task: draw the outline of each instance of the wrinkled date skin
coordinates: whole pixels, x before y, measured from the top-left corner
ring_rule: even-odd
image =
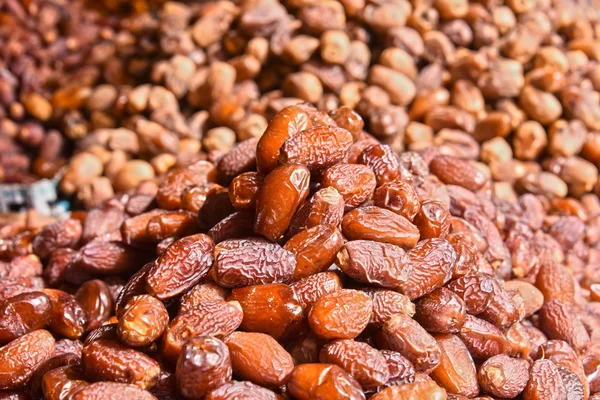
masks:
[[[241,382],[231,381],[221,386],[217,389],[211,392],[205,396],[204,400],[230,400],[234,399],[271,400],[281,400],[281,397],[270,390],[246,381]]]
[[[327,187],[319,190],[303,204],[300,207],[293,217],[287,232],[287,236],[294,236],[302,230],[311,228],[320,225],[331,225],[337,227],[341,223],[344,212],[344,199],[336,189],[332,187]]]
[[[431,376],[440,386],[444,388],[450,393],[471,397],[475,396],[479,391],[475,365],[470,355],[468,350],[458,336],[446,334],[442,335],[438,334],[435,338],[441,350],[441,356],[439,365],[432,371]]]
[[[408,182],[401,180],[395,180],[379,186],[375,191],[373,198],[374,205],[391,211],[404,217],[410,221],[413,221],[420,208],[419,196],[415,190]]]
[[[154,265],[149,271],[146,277],[146,284],[148,291],[159,299],[164,300],[181,294],[189,289],[199,282],[208,272],[213,262],[214,243],[212,239],[206,235],[202,234],[198,234],[185,237],[173,243],[158,259]]]
[[[179,314],[181,314],[191,310],[199,306],[206,301],[215,300],[225,300],[227,296],[227,290],[219,286],[213,282],[204,282],[198,284],[182,296],[179,303]]]
[[[224,185],[228,185],[235,177],[243,173],[254,169],[256,165],[256,150],[259,139],[255,138],[251,138],[241,142],[223,156],[216,165],[216,172],[218,182]]]
[[[350,375],[337,365],[331,364],[303,364],[295,367],[290,377],[287,387],[291,395],[300,400],[309,400],[321,398],[347,400],[354,400],[365,399],[365,396],[358,382]]]
[[[257,284],[287,282],[293,275],[296,265],[294,254],[275,243],[272,243],[260,238],[250,238],[246,239],[239,239],[227,240],[218,244],[215,249],[215,261],[212,272],[213,278],[219,285],[231,288]]]
[[[0,344],[5,344],[15,339],[38,329],[44,328],[49,319],[52,306],[50,299],[47,295],[41,292],[33,292],[29,293],[24,293],[7,299],[0,303]]]
[[[315,302],[309,313],[308,320],[310,326],[314,333],[323,338],[328,339],[352,339],[358,336],[366,327],[372,315],[372,300],[363,292],[355,290],[343,289],[323,296]]]
[[[327,168],[340,162],[344,159],[347,151],[353,142],[352,135],[345,129],[333,126],[318,126],[300,132],[286,140],[282,146],[280,151],[279,160],[280,164],[292,163],[305,165],[311,171]]]
[[[43,376],[41,384],[42,392],[47,399],[56,400],[61,400],[69,398],[74,394],[89,385],[80,365],[66,365],[51,370],[45,373]]]
[[[510,344],[503,333],[491,323],[467,314],[465,319],[465,323],[461,329],[459,336],[466,345],[475,361],[485,360],[493,356],[506,353],[510,350]]]
[[[429,381],[417,382],[400,386],[392,386],[381,391],[370,398],[373,400],[417,400],[421,399],[438,400],[443,400],[447,398],[445,390],[440,387],[432,380],[427,380]]]
[[[119,318],[117,333],[121,342],[133,347],[140,347],[148,345],[158,339],[167,327],[169,320],[169,314],[164,304],[154,297],[147,295],[139,295],[132,298],[125,306]]]
[[[256,215],[254,225],[255,232],[264,236],[271,241],[277,241],[283,236],[300,204],[305,200],[309,192],[310,172],[306,167],[296,164],[286,164],[277,168],[266,176],[258,192],[256,202]]]
[[[411,318],[402,314],[398,314],[389,318],[382,328],[383,336],[387,349],[399,352],[413,363],[417,371],[422,371],[427,372],[432,370],[440,363],[441,351],[439,346],[434,338],[428,333],[415,321]]]
[[[390,146],[383,144],[377,144],[365,148],[359,156],[357,160],[358,163],[365,165],[372,169],[376,177],[377,185],[378,187],[387,183],[394,181],[399,178],[400,174],[398,161]]]
[[[537,360],[530,369],[529,379],[523,393],[523,400],[552,400],[565,399],[567,394],[566,390],[557,367],[551,360]]]
[[[291,355],[274,339],[270,336],[262,333],[250,332],[235,332],[225,338],[224,341],[229,349],[234,374],[242,379],[246,379],[262,386],[278,386],[286,383],[294,366]]]
[[[177,211],[171,211],[154,216],[149,220],[146,228],[149,239],[156,243],[169,237],[175,236],[180,237],[191,235],[198,231],[197,217],[195,213],[188,211],[179,210]]]
[[[441,202],[432,200],[423,202],[419,211],[413,221],[419,230],[421,239],[440,238],[445,238],[450,230],[450,218],[451,216],[449,211]]]
[[[416,311],[415,316],[415,320],[421,324],[428,332],[443,333],[458,333],[464,324],[466,316],[466,307],[462,299],[457,295],[451,291],[445,288],[439,288],[428,294],[418,299],[415,303]]]
[[[342,289],[342,283],[339,275],[334,272],[321,272],[298,280],[290,284],[291,289],[293,290],[296,298],[300,303],[304,311],[307,312],[317,300],[326,294]]]
[[[322,188],[331,187],[337,190],[344,200],[345,211],[348,211],[358,206],[367,200],[372,196],[376,186],[376,178],[371,169],[366,166],[358,164],[338,164],[324,170],[321,181]]]
[[[419,239],[419,231],[412,223],[402,216],[385,209],[373,206],[358,208],[347,213],[342,220],[342,231],[347,239],[352,240],[372,240],[380,242],[393,244],[404,248],[409,249],[415,246]]]
[[[83,352],[82,361],[86,375],[92,379],[134,384],[143,389],[147,389],[152,387],[156,384],[158,376],[160,372],[160,367],[157,362],[145,354],[130,348],[115,341],[110,340],[100,339],[92,342],[84,347]]]
[[[52,306],[48,326],[50,330],[63,336],[69,339],[77,339],[81,337],[85,330],[87,322],[87,316],[85,312],[78,303],[73,295],[57,289],[44,289],[43,291],[50,299]]]
[[[512,358],[505,355],[497,355],[486,360],[482,365],[478,373],[478,378],[481,388],[486,392],[502,398],[514,398],[522,392],[527,384],[529,373],[529,363],[525,360]]]
[[[467,161],[452,156],[440,155],[433,159],[429,165],[431,173],[437,176],[443,183],[461,186],[472,191],[476,191],[482,187],[486,179],[482,172],[481,172]]]
[[[324,271],[332,265],[335,260],[336,255],[342,246],[344,239],[341,233],[336,227],[328,225],[317,225],[317,226],[307,229],[297,234],[288,240],[283,248],[293,253],[296,259],[296,266],[292,279],[296,280],[305,277]]]
[[[346,275],[360,282],[376,286],[387,288],[395,288],[407,281],[412,270],[412,265],[408,256],[404,250],[400,247],[392,244],[366,240],[352,240],[344,244],[337,256],[337,264]]]
[[[27,383],[38,366],[52,356],[55,348],[55,341],[51,334],[45,330],[36,330],[20,337],[14,340],[0,349],[0,390],[15,389],[20,387]]]
[[[41,258],[46,258],[55,250],[59,248],[74,248],[81,239],[83,228],[81,222],[76,219],[67,219],[67,220],[56,222],[47,226],[38,234],[35,237],[32,244],[33,248],[33,252]]]
[[[322,363],[336,364],[351,374],[354,379],[360,384],[363,389],[370,389],[385,384],[389,379],[389,372],[386,360],[380,352],[366,343],[359,342],[352,340],[336,340],[325,345],[321,350],[319,358]]]
[[[277,167],[280,150],[287,139],[302,131],[312,127],[312,123],[308,115],[299,106],[290,106],[281,111],[272,119],[257,145],[256,152],[256,159],[258,171],[264,173],[268,173]]]
[[[243,314],[241,307],[238,302],[226,302],[222,300],[212,300],[203,303],[199,306],[179,315],[170,322],[164,334],[162,346],[162,352],[165,357],[173,360],[177,358],[183,346],[189,338],[199,335],[222,337],[231,333],[237,329],[242,322]]]
[[[234,178],[229,187],[228,192],[231,203],[236,209],[241,210],[254,211],[256,208],[256,202],[259,191],[263,183],[264,179],[264,175],[254,172],[247,172]]]
[[[280,283],[266,284],[233,289],[229,298],[230,301],[237,301],[241,305],[243,313],[243,320],[240,328],[245,331],[266,333],[278,340],[284,339],[298,333],[303,317],[303,311],[301,305],[295,298],[294,292],[288,285]]]
[[[175,169],[169,172],[164,180],[160,185],[156,197],[156,201],[161,208],[169,210],[181,208],[181,194],[186,187],[196,185],[201,185],[210,182],[214,182],[216,173],[215,167],[212,163],[204,161],[200,161],[187,167]]]
[[[183,348],[181,353],[177,362],[176,371],[177,383],[179,392],[186,398],[201,398],[209,392],[221,386],[231,380],[232,370],[230,357],[228,348],[221,340],[211,337],[196,337],[189,340]]]
[[[76,400],[100,400],[108,398],[115,400],[154,400],[157,398],[149,392],[134,385],[114,382],[97,382],[87,386],[80,390],[74,393],[71,399]]]
[[[108,285],[100,280],[92,280],[83,284],[77,291],[75,295],[75,298],[77,302],[85,312],[87,317],[87,323],[86,330],[90,331],[97,328],[110,318],[113,311],[113,300]]]
[[[390,317],[396,314],[403,314],[410,317],[413,317],[415,313],[415,306],[408,297],[392,290],[376,289],[370,288],[365,290],[365,292],[373,301],[373,313],[370,323],[379,328],[381,328]]]
[[[437,288],[442,286],[451,279],[456,260],[456,252],[449,242],[443,239],[426,239],[419,242],[409,253],[410,260],[413,265],[413,271],[407,282],[404,283],[399,286],[399,291],[413,300],[429,293]]]

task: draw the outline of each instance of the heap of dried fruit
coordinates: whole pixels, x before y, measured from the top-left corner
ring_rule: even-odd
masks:
[[[287,107],[273,118],[262,137],[239,143],[216,162],[200,161],[171,171],[159,185],[147,183],[66,220],[0,240],[0,390],[2,395],[52,399],[308,399],[482,399],[517,398],[528,400],[600,398],[600,200],[595,195],[559,200],[525,192],[512,201],[498,196],[489,177],[471,161],[445,154],[438,148],[398,153],[362,130],[362,118],[345,107],[328,114],[305,104]]]
[[[459,0],[254,0],[182,2],[102,0],[111,13],[128,5],[137,13],[121,19],[83,9],[77,0],[11,0],[0,5],[2,21],[9,29],[0,30],[9,57],[0,66],[0,181],[29,180],[23,173],[30,168],[40,176],[51,176],[65,161],[59,131],[75,144],[75,157],[69,159],[61,189],[88,209],[147,180],[162,179],[169,171],[204,159],[214,162],[237,142],[260,137],[273,115],[289,105],[307,101],[326,113],[344,105],[354,109],[363,117],[370,133],[395,151],[416,151],[434,144],[442,153],[473,162],[491,181],[497,196],[514,203],[523,191],[558,200],[600,191],[597,166],[600,162],[600,82],[598,10],[586,2],[538,0],[477,1]],[[37,159],[29,159],[15,150],[14,143],[39,150]],[[56,79],[46,76],[56,70]]]

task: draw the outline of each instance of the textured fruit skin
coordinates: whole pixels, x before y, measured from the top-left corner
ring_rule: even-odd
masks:
[[[81,238],[83,229],[81,222],[79,220],[71,218],[48,225],[41,230],[35,237],[32,242],[33,252],[41,258],[47,258],[55,250],[59,248],[75,248],[75,247]]]
[[[391,211],[404,217],[410,221],[413,221],[420,208],[419,196],[415,190],[408,182],[401,180],[395,180],[379,186],[375,191],[373,198],[374,205]]]
[[[274,170],[266,176],[258,192],[256,202],[256,213],[254,225],[254,231],[272,241],[277,241],[283,236],[300,204],[305,200],[309,192],[310,172],[306,167],[296,164],[284,164]]]
[[[555,364],[549,360],[538,360],[531,366],[529,379],[523,393],[524,400],[556,400],[566,398],[567,393],[559,372]]]
[[[308,116],[300,107],[294,106],[290,106],[281,111],[272,119],[257,145],[256,154],[257,167],[259,172],[268,173],[277,167],[280,150],[286,140],[301,131],[308,129],[312,127],[312,123]]]
[[[371,240],[396,245],[408,249],[413,248],[417,243],[419,239],[419,231],[412,223],[402,216],[385,209],[374,206],[358,208],[347,213],[342,220],[342,231],[347,239],[352,240]]]
[[[113,382],[97,382],[85,387],[73,395],[70,399],[77,400],[100,400],[108,398],[115,400],[156,400],[156,397],[147,391],[141,389],[135,385]]]
[[[212,273],[215,281],[221,286],[231,288],[260,284],[286,282],[292,277],[296,264],[294,255],[277,244],[260,238],[247,238],[227,240],[218,244],[215,250],[215,261]]]
[[[290,237],[305,229],[308,229],[320,225],[330,225],[335,227],[339,226],[342,220],[344,212],[344,200],[340,193],[333,187],[327,187],[320,189],[298,208],[292,219],[286,235]]]
[[[408,256],[404,250],[400,247],[395,245],[366,240],[354,240],[345,243],[337,255],[337,264],[346,275],[360,282],[376,286],[387,288],[394,288],[407,281],[409,276],[412,271],[412,265]]]
[[[109,319],[113,311],[113,300],[108,285],[100,280],[96,279],[84,283],[77,291],[75,295],[75,299],[85,312],[87,317],[86,331],[92,330],[100,326]]]
[[[353,143],[352,135],[345,129],[334,126],[317,126],[310,129],[307,129],[287,139],[281,147],[280,151],[279,160],[279,164],[292,163],[304,165],[311,171],[318,170],[332,166],[340,162],[345,158],[347,150]]]
[[[234,399],[245,400],[281,400],[281,396],[277,395],[272,391],[247,381],[232,381],[225,384],[205,396],[205,400],[230,400]]]
[[[233,289],[229,301],[237,301],[241,306],[243,313],[243,320],[240,328],[245,331],[265,333],[280,341],[297,335],[302,325],[303,313],[302,307],[295,297],[294,291],[287,285],[279,283],[251,286]]]
[[[41,292],[32,292],[30,293],[24,293],[7,299],[0,303],[0,344],[5,344],[15,339],[35,330],[44,328],[50,317],[51,305],[50,297]]]
[[[245,172],[253,169],[256,165],[256,150],[259,139],[257,138],[250,138],[239,143],[223,156],[216,165],[216,169],[217,179],[220,184],[227,185],[237,176]]]
[[[344,239],[341,233],[336,227],[328,225],[319,225],[307,229],[297,234],[288,240],[284,246],[285,249],[293,253],[296,259],[296,266],[292,279],[296,280],[325,270],[332,265],[338,252],[343,245]]]
[[[121,342],[133,347],[139,347],[149,345],[160,337],[166,328],[169,322],[169,314],[164,304],[154,297],[147,295],[139,295],[132,298],[125,306],[119,319],[117,333]]]
[[[448,334],[437,334],[435,338],[441,350],[440,364],[432,371],[431,376],[440,386],[444,388],[450,393],[471,397],[475,396],[479,391],[475,365],[470,355],[468,350],[461,340],[457,336]]]
[[[219,286],[213,282],[204,282],[198,284],[181,297],[178,314],[184,313],[198,306],[206,301],[215,300],[226,300],[227,290]]]
[[[369,288],[364,291],[373,301],[373,312],[370,323],[379,328],[383,326],[392,315],[399,314],[403,314],[412,318],[415,314],[415,306],[408,297],[392,290],[378,289]]]
[[[278,386],[286,383],[294,367],[292,358],[288,352],[274,339],[270,336],[262,333],[246,332],[234,332],[226,337],[224,341],[229,349],[233,371],[235,375],[262,386]]]
[[[435,175],[443,182],[447,184],[451,184],[461,186],[471,191],[475,191],[481,188],[485,182],[485,176],[471,164],[459,158],[445,155],[439,155],[432,160],[429,166],[431,173]]]
[[[45,330],[37,330],[19,337],[8,344],[0,348],[0,390],[7,390],[20,388],[26,384],[39,365],[51,357],[55,349],[55,341],[51,334]]]
[[[425,295],[442,286],[451,279],[457,256],[455,250],[449,242],[443,239],[425,239],[419,242],[409,253],[410,260],[413,265],[413,271],[407,282],[400,285],[398,289],[402,293],[406,295],[412,300]]]
[[[590,343],[590,337],[581,321],[572,313],[571,306],[558,300],[551,300],[545,302],[539,313],[540,329],[551,339],[563,340],[570,344],[575,350],[580,352],[586,349]]]
[[[316,301],[324,295],[342,289],[342,283],[339,275],[334,272],[321,272],[298,280],[290,284],[291,289],[293,290],[296,298],[299,302],[306,313]]]
[[[57,333],[69,339],[77,339],[81,337],[86,329],[87,319],[86,313],[77,302],[74,296],[61,290],[55,289],[43,289],[43,293],[49,297],[52,305],[48,322],[48,328],[52,331]]]
[[[432,380],[421,382],[417,382],[399,386],[393,386],[385,389],[370,398],[374,400],[418,400],[422,399],[435,400],[444,400],[447,398],[445,390],[441,388]]]
[[[146,286],[149,292],[160,300],[164,300],[178,295],[188,290],[200,281],[208,272],[213,262],[214,243],[212,239],[206,235],[202,234],[193,235],[185,237],[175,242],[158,258],[146,277]]]
[[[41,385],[42,392],[46,399],[55,400],[60,400],[68,398],[89,385],[85,377],[80,365],[66,365],[50,370],[43,375]]]
[[[212,337],[203,336],[190,339],[183,348],[177,362],[176,371],[178,390],[184,398],[200,398],[209,392],[220,387],[231,379],[232,370],[228,347],[221,340]]]
[[[133,384],[143,389],[151,388],[156,384],[158,376],[160,372],[160,367],[157,362],[143,353],[132,349],[115,341],[111,340],[100,339],[92,342],[86,345],[83,350],[82,362],[86,375],[93,380],[104,380],[108,381]]]
[[[434,338],[428,333],[415,321],[411,318],[400,313],[389,318],[383,326],[382,331],[383,336],[386,346],[389,350],[397,351],[410,360],[415,367],[417,371],[429,372],[439,365],[441,356],[441,351],[440,347]]]
[[[196,308],[190,310],[179,315],[170,322],[164,334],[162,342],[162,354],[169,359],[175,360],[179,355],[183,346],[189,338],[199,335],[221,337],[225,336],[233,332],[242,324],[243,314],[241,307],[238,302],[226,302],[222,300],[211,300],[201,304]]]
[[[370,389],[386,383],[389,379],[389,372],[386,360],[380,352],[366,343],[358,342],[351,340],[336,340],[325,345],[321,350],[319,358],[322,363],[336,364],[352,375],[355,380],[360,384],[363,389]]]
[[[287,387],[291,395],[300,400],[308,400],[320,398],[325,398],[351,400],[365,399],[365,396],[359,384],[347,373],[341,368],[336,365],[330,364],[303,364],[295,367],[290,377]]]
[[[170,171],[160,185],[156,196],[156,200],[160,208],[171,210],[181,208],[181,195],[186,187],[194,185],[201,185],[210,182],[214,182],[216,173],[215,168],[212,163],[205,161],[199,161],[185,168],[178,168]]]
[[[458,295],[443,287],[435,290],[427,295],[420,298],[415,302],[416,309],[415,320],[421,324],[428,332],[443,333],[458,333],[464,324],[466,316],[466,307],[462,299]]]
[[[357,160],[358,163],[365,165],[372,169],[376,177],[377,185],[378,187],[387,183],[392,182],[398,179],[400,175],[398,161],[393,151],[389,145],[382,144],[378,144],[367,147],[362,151]]]
[[[308,322],[313,332],[325,339],[352,339],[358,336],[366,327],[372,315],[372,301],[365,293],[360,291],[347,289],[342,289],[325,295],[315,302],[308,316]]]
[[[333,187],[343,197],[346,212],[358,206],[367,200],[372,196],[376,186],[376,178],[371,169],[366,166],[358,164],[338,164],[324,170],[321,181],[322,187]]]
[[[495,355],[507,353],[510,349],[510,345],[503,332],[490,323],[481,319],[472,316],[467,314],[464,325],[458,335],[465,344],[469,350],[471,355],[475,361],[483,361]]]
[[[528,380],[529,374],[529,363],[525,360],[512,358],[505,355],[497,355],[486,360],[479,369],[478,378],[481,388],[487,393],[503,398],[512,398],[517,396],[524,390]]]
[[[438,201],[430,200],[422,203],[420,209],[413,222],[419,230],[421,239],[438,238],[445,238],[448,234],[450,230],[450,222],[451,214],[447,207]]]
[[[264,177],[263,175],[255,172],[247,172],[234,178],[228,189],[229,198],[233,206],[238,210],[254,211],[256,207],[256,202],[259,191],[263,183]]]

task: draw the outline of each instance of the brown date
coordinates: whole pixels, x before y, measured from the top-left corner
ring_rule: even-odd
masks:
[[[89,331],[97,328],[110,318],[113,311],[113,299],[107,284],[100,280],[92,280],[84,283],[76,292],[75,297],[77,302],[85,312],[87,317],[87,321],[86,330]]]
[[[469,350],[471,355],[475,361],[482,361],[499,354],[508,353],[511,348],[510,343],[502,332],[491,323],[467,314],[465,320],[465,322],[458,335],[465,344]]]
[[[214,243],[211,238],[203,234],[198,234],[182,238],[173,243],[156,261],[150,269],[146,277],[146,284],[148,291],[159,299],[164,300],[178,295],[188,290],[200,281],[208,272],[213,262]]]
[[[373,312],[370,323],[375,325],[377,327],[382,327],[389,317],[400,313],[410,317],[413,317],[415,313],[415,306],[408,297],[397,292],[390,290],[368,288],[364,291],[373,301]]]
[[[92,342],[86,345],[83,350],[82,361],[86,375],[91,379],[133,384],[143,389],[147,389],[152,387],[156,384],[158,376],[160,372],[160,366],[156,361],[143,353],[132,349],[115,341],[111,340],[100,339]]]
[[[367,200],[372,196],[376,186],[376,178],[371,169],[366,166],[359,164],[337,164],[323,171],[322,175],[321,184],[322,188],[332,187],[341,195],[344,201],[345,210],[348,211],[358,206]]]
[[[355,400],[365,399],[361,386],[351,376],[338,366],[333,364],[303,364],[295,367],[290,377],[287,387],[290,394],[299,400],[326,399]]]
[[[284,249],[289,251],[295,256],[296,262],[296,267],[292,279],[296,280],[302,278],[324,271],[332,265],[335,260],[336,255],[342,246],[344,239],[341,233],[336,227],[329,225],[318,225],[300,232],[288,240],[284,246]]]
[[[9,298],[0,303],[0,344],[5,344],[35,330],[44,328],[48,322],[52,305],[49,297],[41,292],[32,292],[20,294]]]
[[[342,289],[342,283],[339,275],[334,272],[321,272],[298,280],[290,284],[291,289],[293,290],[297,300],[299,301],[304,311],[307,312],[317,300],[326,294]]]
[[[148,345],[158,339],[167,327],[169,320],[169,315],[163,303],[154,297],[147,295],[138,295],[130,299],[124,307],[119,317],[117,333],[121,342],[133,347],[140,347]]]
[[[256,172],[247,172],[235,177],[229,186],[228,192],[231,203],[237,210],[241,210],[254,211],[256,208],[256,202],[258,194],[264,180],[264,176]]]
[[[227,336],[224,340],[229,350],[234,374],[242,379],[246,379],[262,386],[278,386],[286,383],[293,368],[293,360],[289,353],[274,339],[270,336],[262,333],[250,332],[241,332],[237,331]]]
[[[464,324],[466,316],[466,308],[465,304],[461,298],[450,290],[442,287],[418,299],[415,303],[415,320],[421,324],[428,332],[443,333],[458,333]]]
[[[366,343],[359,342],[352,340],[335,340],[323,346],[321,350],[319,358],[322,363],[336,364],[342,368],[347,372],[360,384],[363,389],[371,389],[384,384],[389,380],[389,371],[387,367],[387,361],[380,352]]]
[[[46,399],[53,400],[64,400],[70,398],[79,391],[89,385],[80,365],[65,365],[53,369],[45,373],[42,378],[41,387],[43,393]]]
[[[277,241],[283,236],[300,204],[304,201],[309,192],[310,172],[306,167],[296,164],[285,164],[270,172],[265,178],[258,192],[256,200],[256,213],[254,225],[255,232],[264,236],[272,241]]]
[[[297,106],[290,106],[277,113],[275,117],[271,120],[259,141],[256,148],[256,157],[257,167],[259,172],[268,173],[277,167],[280,150],[286,140],[301,131],[308,129],[312,127],[312,123],[307,113]]]
[[[390,146],[385,144],[377,144],[368,147],[363,150],[357,159],[357,163],[365,165],[371,169],[375,174],[377,185],[378,187],[390,182],[396,181],[400,177],[399,164],[395,154]]]
[[[245,331],[266,333],[277,340],[282,340],[298,333],[303,317],[303,311],[301,306],[294,296],[294,291],[287,285],[280,283],[274,283],[233,289],[229,301],[237,301],[242,306],[243,318],[240,328]]]
[[[73,276],[77,276],[79,272],[96,275],[117,275],[134,271],[142,265],[147,260],[147,256],[134,248],[120,242],[110,241],[92,241],[83,246],[76,255],[71,264],[67,269],[67,274],[66,279],[76,284],[83,282],[75,282]]]
[[[331,293],[325,294],[315,302],[308,315],[308,321],[312,331],[322,338],[329,339],[351,339],[356,337],[365,329],[371,318],[372,314],[372,300],[363,292],[355,290],[346,289],[342,289]]]
[[[380,352],[386,361],[390,375],[388,382],[383,387],[401,385],[414,382],[415,378],[415,368],[409,360],[398,352],[387,350],[380,350]]]
[[[65,353],[63,354],[55,355],[51,358],[40,364],[36,369],[28,385],[31,398],[40,398],[44,396],[43,391],[43,378],[48,372],[61,367],[75,365],[80,366],[81,361],[80,356],[73,353]]]
[[[84,333],[87,322],[86,312],[82,309],[73,295],[57,289],[44,289],[43,291],[50,299],[52,307],[50,312],[50,316],[48,322],[48,328],[52,331],[69,339],[76,339],[81,337]]]
[[[211,392],[204,397],[204,400],[281,400],[281,397],[270,390],[246,381],[241,382],[237,381],[231,381],[221,386],[217,389]]]
[[[459,158],[447,155],[438,155],[430,162],[429,167],[432,174],[437,176],[443,183],[460,186],[472,191],[476,191],[482,187],[486,179],[482,172],[468,162]]]
[[[256,164],[256,153],[258,138],[250,138],[239,143],[229,151],[220,159],[216,165],[216,174],[218,182],[224,185],[228,185],[236,176],[251,170],[255,168]]]
[[[430,200],[422,203],[419,211],[413,221],[419,230],[421,239],[438,238],[445,238],[450,230],[450,218],[451,216],[448,208],[438,201]]]
[[[12,341],[8,344],[0,348],[0,390],[14,389],[19,388],[26,384],[33,374],[36,368],[42,363],[51,357],[55,349],[55,341],[51,334],[45,330],[37,330],[19,337]]]
[[[350,240],[371,240],[380,242],[393,244],[404,248],[409,249],[415,246],[419,239],[419,231],[412,223],[402,216],[385,209],[374,206],[368,206],[355,209],[347,213],[342,220],[342,231],[345,237]]]
[[[338,227],[343,217],[344,209],[344,200],[338,191],[332,187],[327,187],[319,190],[303,204],[300,207],[293,217],[287,232],[287,236],[291,236],[295,235],[301,231],[307,229],[320,225],[330,225]]]
[[[112,400],[156,400],[156,397],[146,390],[141,389],[137,386],[129,384],[113,382],[97,382],[89,385],[74,393],[70,400],[102,400],[108,398]]]
[[[212,390],[216,389],[231,380],[232,370],[230,355],[227,347],[221,340],[211,337],[202,336],[192,338],[185,344],[178,359],[176,369],[176,375],[178,390],[184,398],[191,398],[189,399],[201,398]]]
[[[32,244],[33,248],[33,252],[41,258],[47,258],[55,250],[59,248],[73,248],[77,245],[81,238],[83,229],[80,221],[76,219],[71,218],[63,221],[56,222],[45,227],[34,237]]]
[[[179,314],[185,313],[207,301],[214,300],[225,300],[227,295],[227,290],[219,286],[213,282],[203,282],[196,285],[182,296],[179,302]]]
[[[567,394],[566,390],[557,367],[551,360],[537,360],[530,369],[529,379],[522,395],[524,400],[554,400],[565,399]]]
[[[317,126],[310,129],[303,130],[287,139],[282,146],[280,150],[279,161],[280,164],[292,163],[304,165],[311,171],[327,168],[344,160],[347,151],[353,142],[352,135],[345,129],[333,126]]]
[[[475,396],[479,391],[475,365],[467,348],[457,336],[448,334],[436,335],[435,338],[441,351],[440,363],[431,373],[431,377],[442,387],[450,393],[471,397]]]
[[[513,398],[517,396],[524,390],[528,380],[529,372],[529,363],[525,360],[512,358],[502,354],[490,358],[483,363],[478,372],[478,378],[481,388],[487,393],[503,398]]]
[[[391,211],[404,217],[410,221],[413,221],[420,208],[419,196],[413,187],[407,182],[403,180],[395,180],[379,186],[375,191],[373,198],[374,205]]]
[[[590,338],[583,324],[572,311],[570,305],[561,302],[557,300],[551,300],[545,302],[539,313],[539,327],[549,339],[554,339],[563,340],[570,344],[578,352],[585,350],[590,343]]]
[[[433,380],[427,380],[426,381],[418,382],[396,386],[389,387],[376,394],[369,399],[374,400],[419,400],[423,399],[434,400],[444,400],[447,398],[445,390],[437,385]]]
[[[409,276],[412,271],[412,265],[408,256],[404,250],[400,247],[392,244],[366,240],[352,240],[345,243],[337,256],[337,263],[344,273],[353,279],[363,283],[386,288],[394,288],[407,281]]]
[[[387,348],[391,350],[399,352],[413,363],[417,371],[422,371],[427,372],[431,371],[440,363],[441,353],[440,347],[433,337],[422,328],[418,323],[408,316],[399,314],[389,317],[382,329],[383,338]]]
[[[236,302],[226,302],[222,300],[207,301],[192,309],[179,315],[170,322],[164,334],[162,346],[162,352],[165,357],[173,360],[177,358],[183,346],[189,338],[199,335],[222,337],[231,333],[239,327],[243,318],[243,313],[240,305]]]
[[[212,271],[213,279],[222,287],[240,287],[259,284],[286,282],[292,277],[296,266],[296,261],[294,255],[277,244],[260,238],[248,238],[227,240],[220,243],[215,247],[215,261]]]
[[[169,237],[175,236],[180,237],[191,235],[198,232],[199,228],[198,229],[197,217],[195,213],[189,211],[179,210],[174,211],[170,211],[153,216],[148,222],[146,229],[147,229],[147,237],[155,243],[157,243]]]
[[[434,239],[426,239],[419,242],[414,248],[409,251],[409,255],[413,268],[412,273],[408,280],[399,286],[398,290],[413,300],[429,293],[445,284],[451,279],[455,264],[457,255],[452,246],[449,242],[443,239],[436,238]]]
[[[170,171],[158,187],[158,191],[156,196],[156,200],[160,208],[165,209],[177,209],[181,208],[181,194],[186,187],[196,185],[201,185],[210,182],[214,182],[216,173],[214,165],[206,161],[199,161],[194,164],[182,168],[178,168]]]
[[[254,235],[253,227],[254,219],[254,213],[247,211],[238,211],[229,215],[220,221],[207,232],[207,235],[211,237],[216,244],[229,239],[234,239],[248,237]]]

